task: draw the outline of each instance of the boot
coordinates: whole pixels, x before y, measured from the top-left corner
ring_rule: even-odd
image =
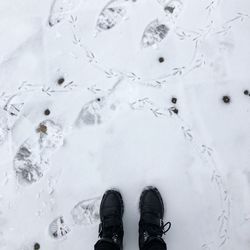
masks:
[[[99,242],[104,241],[114,244],[116,249],[122,249],[123,237],[124,233],[123,229],[123,225],[122,218],[124,210],[122,197],[120,193],[118,191],[112,190],[107,190],[103,196],[100,207],[100,218],[101,222],[99,226],[99,235],[100,239]]]
[[[171,227],[170,221],[165,224],[163,222],[164,210],[164,206],[162,198],[160,193],[157,188],[153,187],[147,187],[141,194],[139,207],[140,211],[139,234],[139,244],[140,250],[144,249],[146,245],[151,245],[153,242],[158,245],[162,245],[161,249],[166,249],[166,245],[162,237]]]

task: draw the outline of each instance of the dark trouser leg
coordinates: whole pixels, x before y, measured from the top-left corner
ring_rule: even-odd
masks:
[[[144,246],[141,250],[167,250],[167,248],[166,243],[162,240],[154,239],[148,242],[148,243],[146,242]]]
[[[101,239],[103,240],[99,240],[95,245],[95,250],[120,250],[119,246],[116,244],[112,242],[108,241]]]

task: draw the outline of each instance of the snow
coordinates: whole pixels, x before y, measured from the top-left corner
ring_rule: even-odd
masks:
[[[125,203],[124,226],[125,230],[124,249],[138,249],[138,203],[140,194],[145,186],[154,185],[161,191],[166,207],[165,221],[172,221],[172,227],[165,237],[169,249],[206,250],[246,250],[250,248],[250,167],[250,137],[249,133],[250,117],[250,87],[249,83],[250,49],[250,3],[246,0],[191,0],[187,1],[175,0],[116,0],[112,1],[96,0],[53,0],[33,1],[1,0],[0,5],[0,183],[0,250],[31,250],[37,242],[42,249],[52,250],[81,249],[90,250],[98,239],[99,206],[102,195],[108,188],[120,189]],[[176,103],[171,102],[173,97],[177,99]]]

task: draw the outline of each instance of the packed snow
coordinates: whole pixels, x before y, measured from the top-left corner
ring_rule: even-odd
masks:
[[[114,0],[110,1],[102,0],[0,0],[0,219],[0,250],[58,250],[91,250],[98,238],[99,208],[102,195],[109,188],[119,189],[123,196],[125,205],[124,224],[125,231],[124,250],[138,249],[139,198],[144,186],[155,185],[159,189],[163,197],[166,209],[165,220],[172,222],[172,227],[165,237],[169,250],[246,250],[250,249],[250,95],[250,80],[249,76],[250,60],[250,2],[246,0]]]

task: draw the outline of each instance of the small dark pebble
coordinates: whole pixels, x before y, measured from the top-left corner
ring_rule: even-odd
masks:
[[[45,124],[40,124],[38,128],[37,129],[38,134],[39,133],[43,133],[46,134],[47,132],[47,126],[43,125]]]
[[[164,61],[164,59],[165,58],[161,57],[158,59],[160,63],[163,63]]]
[[[230,103],[230,97],[228,96],[223,96],[223,99],[224,103]]]
[[[64,83],[65,79],[62,77],[58,79],[57,82],[60,86],[61,85]]]
[[[99,98],[95,99],[99,102],[101,101],[101,98]]]
[[[44,112],[44,113],[46,116],[50,115],[50,110],[48,109],[47,108]]]
[[[249,95],[249,91],[247,90],[245,90],[244,93],[244,95]]]
[[[173,111],[175,114],[178,114],[179,110],[176,108],[174,108]]]
[[[40,248],[40,244],[39,243],[35,243],[34,246],[34,250],[39,250]]]
[[[175,104],[177,103],[177,98],[173,97],[171,100],[172,103]]]

